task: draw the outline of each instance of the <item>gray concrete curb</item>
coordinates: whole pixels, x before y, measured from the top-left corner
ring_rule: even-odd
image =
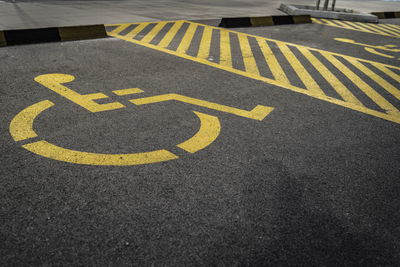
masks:
[[[313,17],[320,18],[332,19],[343,20],[363,22],[378,23],[378,17],[374,15],[365,13],[353,13],[345,12],[345,9],[339,9],[338,8],[339,12],[319,10],[315,10],[312,6],[294,5],[285,4],[281,4],[279,10],[280,10],[290,15],[309,15]]]

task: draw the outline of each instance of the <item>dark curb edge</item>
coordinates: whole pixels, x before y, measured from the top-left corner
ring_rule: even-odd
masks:
[[[222,18],[219,27],[229,28],[240,27],[250,27],[267,26],[282,25],[293,24],[297,24],[312,23],[311,16],[309,15],[281,15],[277,16],[255,17],[250,17],[228,18]]]
[[[400,11],[394,11],[392,12],[372,12],[371,14],[376,16],[380,19],[385,19],[396,18],[400,18]]]
[[[0,46],[6,46],[50,42],[70,41],[103,38],[107,37],[106,31],[104,25],[85,25],[83,26],[53,27],[49,28],[30,29],[14,30],[8,30],[0,31]]]

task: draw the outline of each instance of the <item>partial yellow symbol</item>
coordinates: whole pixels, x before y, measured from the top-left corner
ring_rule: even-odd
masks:
[[[112,166],[137,165],[161,162],[178,159],[178,156],[166,150],[159,150],[139,153],[119,154],[110,154],[94,153],[68,149],[55,145],[44,140],[40,140],[23,145],[22,147],[35,154],[52,159],[77,164]],[[47,74],[36,77],[35,80],[45,86],[84,108],[89,111],[96,112],[117,109],[124,107],[123,105],[117,102],[106,104],[97,104],[93,100],[108,97],[103,94],[96,94],[82,95],[62,85],[63,84],[74,80],[74,76],[65,74]],[[129,100],[136,105],[141,105],[160,102],[170,100],[175,100],[232,114],[255,120],[263,120],[274,108],[259,105],[250,111],[243,110],[206,101],[175,94],[168,94]],[[200,127],[196,134],[187,140],[176,146],[190,153],[194,153],[207,147],[217,139],[221,131],[221,126],[218,117],[195,111],[193,111],[200,121]],[[11,122],[9,128],[11,135],[15,141],[21,141],[30,139],[38,136],[34,130],[34,120],[43,112],[54,106],[54,103],[48,100],[44,100],[26,108],[16,115]],[[131,89],[115,90],[112,92],[120,96],[142,93],[143,91],[138,88],[129,88]]]
[[[395,56],[390,55],[380,52],[379,52],[375,49],[386,51],[395,53],[399,53],[400,51],[400,49],[397,48],[397,45],[390,45],[392,44],[377,46],[361,43],[355,42],[354,40],[342,38],[334,38],[334,40],[346,43],[348,43],[356,45],[363,46],[366,51],[383,57],[395,59]],[[399,59],[400,61],[400,58],[398,58]]]
[[[76,78],[74,76],[66,74],[46,74],[35,77],[35,81],[43,85],[53,91],[75,103],[88,110],[88,111],[95,112],[106,111],[118,109],[125,107],[123,104],[117,102],[104,104],[99,104],[92,100],[108,98],[108,96],[102,93],[96,93],[92,94],[82,95],[62,85],[62,84],[70,82]]]

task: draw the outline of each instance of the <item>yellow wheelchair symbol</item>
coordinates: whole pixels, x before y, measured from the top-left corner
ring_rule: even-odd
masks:
[[[346,43],[348,43],[356,45],[363,46],[366,51],[383,57],[394,59],[396,57],[395,56],[387,54],[377,51],[377,50],[395,53],[399,53],[400,49],[398,49],[396,45],[390,45],[392,44],[377,46],[371,45],[355,42],[354,40],[342,38],[334,38],[334,40]],[[397,59],[400,60],[400,58]]]
[[[84,152],[60,147],[43,140],[22,145],[22,147],[35,154],[52,159],[76,164],[97,165],[118,166],[147,164],[172,160],[180,157],[166,150],[159,150],[140,153],[120,154],[107,154]],[[35,77],[35,81],[39,83],[85,109],[91,112],[101,112],[125,108],[123,104],[116,102],[104,104],[98,104],[93,100],[108,98],[108,96],[102,93],[98,93],[83,95],[72,90],[63,85],[74,80],[74,76],[66,74],[46,74]],[[137,106],[167,101],[178,101],[194,105],[232,114],[243,117],[256,120],[261,121],[272,112],[275,108],[260,105],[256,106],[253,110],[249,111],[244,110],[210,102],[177,94],[165,94],[148,97],[139,98],[128,100]],[[219,135],[221,130],[221,126],[218,117],[195,111],[193,111],[200,121],[200,127],[197,133],[187,140],[176,146],[190,153],[194,153],[205,148],[215,141]],[[38,137],[36,133],[33,129],[34,120],[38,115],[54,106],[54,103],[49,100],[43,100],[24,109],[14,117],[10,124],[10,131],[11,135],[16,142]],[[142,93],[143,91],[137,88],[129,88],[131,89],[116,90],[112,92],[117,95],[128,95]]]

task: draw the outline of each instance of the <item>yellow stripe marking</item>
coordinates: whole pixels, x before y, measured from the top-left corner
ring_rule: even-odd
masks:
[[[394,25],[386,24],[380,24],[380,26],[389,30],[393,31],[397,34],[400,34],[400,28],[396,28],[392,27],[390,27]]]
[[[381,53],[372,48],[366,47],[364,49],[369,52],[380,56],[388,58],[392,58],[392,59],[396,57],[389,55]]]
[[[187,51],[191,43],[196,30],[197,26],[196,24],[190,24],[180,44],[177,49],[177,52],[186,54]]]
[[[399,84],[400,82],[400,76],[394,72],[389,69],[385,66],[381,64],[373,64],[373,66],[377,68],[381,71],[385,73],[385,74],[389,76],[393,79],[397,81]]]
[[[249,111],[244,110],[231,107],[202,100],[181,95],[177,94],[166,94],[162,95],[155,96],[142,98],[130,100],[128,100],[136,105],[140,105],[149,104],[173,100],[215,110],[228,113],[247,118],[261,121],[271,112],[275,109],[274,108],[260,105],[257,105],[253,110]]]
[[[400,34],[390,30],[386,28],[381,26],[382,25],[374,25],[376,24],[372,25],[373,24],[369,25],[371,27],[388,34],[396,36],[400,36]]]
[[[194,112],[200,120],[201,125],[199,130],[193,137],[186,141],[176,146],[190,153],[194,153],[208,146],[216,140],[219,135],[221,130],[221,126],[218,117],[213,116],[198,112]]]
[[[382,78],[371,70],[361,63],[355,60],[348,61],[352,64],[366,75],[373,80],[383,88],[393,95],[394,96],[399,100],[400,100],[400,90],[399,90],[395,87]]]
[[[150,43],[153,39],[163,28],[167,23],[168,22],[159,22],[159,23],[155,25],[151,31],[141,40],[143,42]]]
[[[253,53],[250,46],[249,41],[246,35],[242,34],[238,34],[239,43],[241,48],[242,56],[246,71],[247,72],[257,75],[260,75]]]
[[[134,29],[126,35],[124,36],[127,38],[133,38],[145,28],[151,23],[142,23],[140,24]]]
[[[355,30],[359,29],[361,31],[371,33],[377,33],[374,31],[372,31],[364,27],[361,26],[363,25],[358,25],[353,22],[349,22],[349,21],[346,23],[354,27],[355,28],[357,29]]]
[[[343,27],[343,28],[347,28],[348,29],[354,30],[354,27],[351,26],[341,21],[337,20],[335,20],[335,23]]]
[[[212,28],[208,27],[204,27],[203,35],[201,39],[201,44],[200,42],[199,50],[197,56],[199,58],[207,59],[209,56],[210,49],[211,45],[212,35]]]
[[[299,47],[298,49],[328,82],[343,99],[347,102],[352,103],[356,105],[364,106],[343,84],[333,73],[328,70],[328,68],[323,65],[309,50],[304,47]]]
[[[127,89],[124,89],[111,91],[115,94],[119,96],[123,96],[128,95],[140,93],[144,92],[144,91],[138,88],[131,88]]]
[[[199,58],[176,52],[160,46],[144,43],[138,40],[127,38],[118,35],[108,34],[111,36],[136,44],[160,51],[169,54],[190,60],[233,73],[249,78],[265,82],[269,84],[278,86],[295,92],[304,94],[315,98],[321,100],[361,112],[383,119],[400,124],[400,117],[393,116],[388,114],[358,105],[324,95],[320,95],[300,87],[296,86],[273,79],[245,72],[237,69],[233,69],[232,66],[225,66],[225,65],[209,61],[205,59]],[[319,53],[324,52],[328,53],[333,56],[343,57],[346,60],[355,59],[361,62],[376,64],[382,68],[386,68],[400,70],[400,67],[384,64],[369,60],[361,59],[336,53],[326,51],[314,48],[306,47],[311,51],[315,51]],[[233,31],[205,25],[204,24],[194,23],[205,27],[209,27],[218,31],[238,34],[238,32]],[[246,35],[256,38],[260,38],[266,41],[277,42],[276,40],[271,39],[249,34]],[[303,46],[291,43],[285,43],[288,45],[295,47],[305,47]],[[190,24],[195,22],[186,22]],[[390,70],[387,70],[390,74]]]
[[[98,104],[93,100],[108,98],[108,96],[102,93],[98,93],[82,95],[62,85],[63,83],[67,83],[72,81],[76,78],[74,76],[66,74],[46,74],[37,76],[34,80],[39,83],[62,96],[86,109],[92,112],[108,111],[125,107],[123,104],[116,102],[104,104]]]
[[[321,88],[319,86],[296,57],[294,54],[286,44],[282,42],[276,42],[278,46],[282,52],[301,80],[309,91],[316,95],[325,95]]]
[[[109,166],[122,166],[148,164],[176,159],[179,157],[166,150],[160,150],[142,153],[124,154],[105,154],[84,152],[67,149],[60,147],[42,140],[40,141],[24,145],[22,147],[38,155],[52,159],[77,164]]]
[[[172,26],[168,32],[163,38],[158,45],[158,46],[167,48],[175,36],[176,34],[182,26],[184,22],[185,21],[178,21],[176,22],[175,22],[173,26]]]
[[[369,29],[373,31],[383,35],[387,35],[391,36],[391,35],[384,32],[371,26],[366,23],[363,24],[359,22],[354,22],[358,25],[362,25],[361,26]]]
[[[341,26],[337,24],[330,20],[325,19],[321,19],[322,22],[326,25],[335,26],[333,27],[338,27],[342,28]]]
[[[127,23],[129,24],[122,24],[120,25],[115,29],[108,34],[119,34],[129,26],[134,24]]]
[[[290,82],[287,77],[279,63],[268,44],[265,39],[259,38],[257,38],[257,41],[266,61],[275,79],[283,83],[290,84]]]
[[[15,141],[19,141],[37,137],[37,134],[34,132],[33,127],[34,120],[40,113],[54,105],[55,104],[48,100],[44,100],[28,107],[23,110],[14,117],[10,124],[10,131],[11,135]]]
[[[384,98],[353,72],[333,56],[329,53],[325,52],[321,52],[322,55],[335,66],[347,77],[372,100],[380,107],[387,112],[387,114],[394,116],[400,116],[400,114],[398,110]]]
[[[226,30],[222,29],[220,31],[220,64],[227,67],[232,67],[231,51],[231,47],[229,34],[230,32]]]

